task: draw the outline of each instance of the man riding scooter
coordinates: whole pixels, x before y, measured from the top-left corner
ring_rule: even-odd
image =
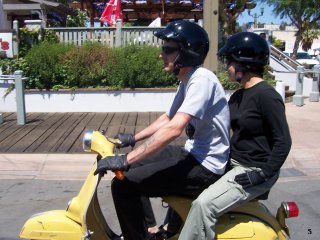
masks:
[[[144,143],[127,154],[108,157],[99,161],[95,174],[99,173],[103,174],[108,170],[121,170],[126,171],[124,180],[113,179],[112,186],[113,199],[124,239],[128,240],[161,239],[161,232],[157,226],[153,213],[149,197],[158,197],[172,195],[177,195],[195,198],[205,189],[220,178],[225,170],[229,153],[229,110],[223,88],[214,73],[200,66],[203,62],[209,50],[209,41],[208,36],[204,29],[197,24],[186,21],[176,21],[171,23],[164,29],[154,35],[163,40],[162,50],[160,57],[164,63],[164,70],[169,73],[174,73],[180,81],[179,87],[173,102],[169,110],[148,127],[135,135],[125,134],[120,134],[116,137],[122,142],[122,147],[134,146],[136,142],[147,139]],[[184,147],[168,145],[180,135],[186,129],[189,138],[186,142]]]

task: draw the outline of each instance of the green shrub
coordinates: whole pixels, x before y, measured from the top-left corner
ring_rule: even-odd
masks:
[[[53,30],[45,30],[44,32],[43,41],[46,42],[54,44],[55,43],[59,43],[59,39],[55,31]]]
[[[76,10],[76,14],[75,16],[69,15],[67,15],[66,23],[67,27],[85,27],[85,24],[89,19],[86,12],[79,9]]]
[[[108,63],[110,53],[112,49],[104,47],[100,44],[94,44],[88,43],[83,46],[79,47],[74,47],[64,54],[63,59],[60,59],[60,63],[65,67],[66,75],[63,85],[71,87],[77,87],[79,88],[104,85],[106,72],[105,70]]]
[[[29,29],[25,28],[20,28],[19,31],[19,57],[24,57],[33,46],[39,43],[39,33],[41,31],[36,29],[31,31]]]
[[[163,61],[159,59],[160,49],[155,47],[134,45],[118,48],[108,48],[100,44],[96,44],[88,43],[83,46],[65,45],[49,41],[45,41],[31,48],[25,58],[9,59],[0,60],[0,68],[4,74],[13,74],[15,70],[22,70],[28,78],[26,82],[26,88],[51,89],[58,90],[64,88],[103,88],[119,90],[126,88],[145,88],[168,87],[176,87],[178,83],[177,77],[172,74],[168,74],[163,71]],[[240,87],[239,83],[230,82],[225,63],[219,63],[219,67],[217,76],[225,89],[236,89]],[[266,68],[264,76],[265,80],[273,85],[276,83],[273,78],[268,72],[268,68]],[[50,39],[54,40],[54,36]]]
[[[217,76],[221,83],[224,89],[229,90],[234,90],[240,88],[240,84],[238,83],[233,82],[229,80],[229,76],[227,71],[227,67],[225,63],[219,61],[218,70]]]
[[[32,88],[47,89],[51,89],[55,85],[59,84],[63,84],[67,76],[66,75],[65,67],[59,63],[61,59],[67,51],[68,51],[75,47],[71,45],[56,44],[52,44],[47,42],[42,42],[42,43],[33,47],[28,53],[25,58],[29,66],[29,68],[26,74],[29,78],[25,87]]]
[[[174,75],[168,74],[163,71],[163,62],[159,59],[160,49],[149,46],[130,46],[119,48],[108,48],[100,44],[96,44],[88,43],[82,46],[75,46],[58,44],[46,42],[42,43],[32,48],[27,55],[26,58],[29,68],[26,74],[30,78],[27,85],[28,88],[52,89],[71,88],[86,88],[90,87],[115,89],[134,88],[172,87],[177,85],[177,80]]]
[[[20,70],[24,72],[24,74],[29,71],[29,65],[25,59],[23,58],[18,58],[14,59],[0,59],[0,68],[2,72],[3,75],[13,75],[16,70]]]
[[[13,75],[15,71],[19,70],[22,71],[23,71],[23,75],[25,76],[25,74],[28,70],[28,65],[25,59],[23,58],[17,58],[15,59],[0,59],[0,65],[1,73],[4,75]],[[15,87],[15,83],[11,83],[8,88],[7,88],[3,97],[5,98]]]
[[[106,82],[112,86],[115,86],[119,88],[141,88],[164,87],[171,87],[177,85],[177,80],[174,75],[168,74],[163,71],[163,62],[159,58],[160,50],[157,48],[149,46],[139,46],[133,45],[125,47],[122,48],[114,49],[110,59],[112,59],[108,65],[106,71],[106,72],[110,73],[106,76]]]

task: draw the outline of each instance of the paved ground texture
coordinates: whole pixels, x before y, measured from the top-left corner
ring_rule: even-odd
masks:
[[[44,148],[42,152],[32,152],[25,153],[21,152],[11,153],[0,150],[0,178],[5,179],[19,178],[30,179],[73,180],[84,179],[90,166],[96,157],[92,154],[83,153],[79,150],[75,153],[69,153],[51,152]],[[301,107],[297,107],[291,103],[286,103],[286,112],[292,138],[292,147],[288,158],[283,167],[282,176],[288,180],[297,177],[320,177],[320,102],[310,102],[305,99],[305,105]],[[112,127],[115,126],[118,130],[124,127],[123,122],[122,125],[118,124],[106,128],[112,133],[112,137],[116,133]],[[66,142],[69,135],[60,134],[59,142]],[[129,119],[130,114],[121,114],[121,119]],[[6,139],[6,143],[10,143],[10,134]],[[81,146],[81,139],[75,141]],[[132,129],[136,129],[139,127],[132,125]],[[54,144],[48,142],[48,148]],[[58,135],[54,130],[51,135]],[[138,126],[139,121],[134,121]],[[47,125],[44,120],[43,126]],[[83,130],[88,127],[82,126]],[[80,133],[79,138],[83,137]],[[137,113],[135,117],[140,116]],[[0,139],[2,134],[0,131]]]

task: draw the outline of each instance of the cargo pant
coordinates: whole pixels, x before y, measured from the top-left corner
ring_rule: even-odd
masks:
[[[203,191],[193,202],[184,226],[179,237],[180,240],[213,240],[215,236],[215,225],[219,217],[230,210],[239,206],[261,195],[270,190],[270,189],[277,180],[279,175],[277,174],[263,183],[245,189],[240,185],[234,181],[236,175],[254,170],[259,170],[261,169],[250,167],[245,167],[238,164],[235,160],[231,159],[231,164],[232,168],[216,182]]]

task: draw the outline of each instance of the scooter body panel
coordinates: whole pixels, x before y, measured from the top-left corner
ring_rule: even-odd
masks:
[[[233,238],[242,239],[252,239],[254,235],[254,228],[252,220],[250,217],[243,215],[226,214],[219,218],[217,225],[216,223],[216,231],[217,239],[235,239]],[[241,224],[238,223],[240,222]]]
[[[67,217],[67,212],[64,210],[52,210],[54,211],[45,212],[34,215],[25,223],[21,231],[19,236],[23,239],[46,240],[67,240],[65,239],[74,240],[78,240],[82,239],[85,234],[81,225],[73,220]]]
[[[97,240],[95,239],[109,240],[111,236],[115,236],[107,224],[101,211],[97,196],[97,189],[101,176],[93,174],[96,169],[96,162],[92,167],[78,195],[72,199],[69,203],[67,210],[59,210],[46,212],[34,215],[26,222],[20,234],[20,238],[27,239],[39,239],[44,240],[48,239],[55,240],[67,240],[75,240],[84,239]]]
[[[235,209],[228,213],[227,213],[220,217],[216,226],[217,239],[234,239],[267,240],[271,239],[285,240],[289,238],[276,219],[260,201],[250,201]],[[164,202],[168,203],[181,217],[184,222],[191,206],[192,199],[176,196],[168,196],[163,198]]]
[[[92,167],[80,191],[76,197],[75,197],[70,201],[67,209],[67,213],[68,217],[79,223],[83,226],[85,231],[86,231],[86,216],[88,209],[89,206],[94,197],[95,192],[100,180],[98,175],[93,174],[96,169],[96,162]]]
[[[263,222],[259,219],[251,216],[238,213],[229,213],[231,214],[226,214],[220,217],[216,226],[217,239],[231,240],[232,239],[264,240],[274,240],[278,239],[278,236],[274,229],[267,224]]]

